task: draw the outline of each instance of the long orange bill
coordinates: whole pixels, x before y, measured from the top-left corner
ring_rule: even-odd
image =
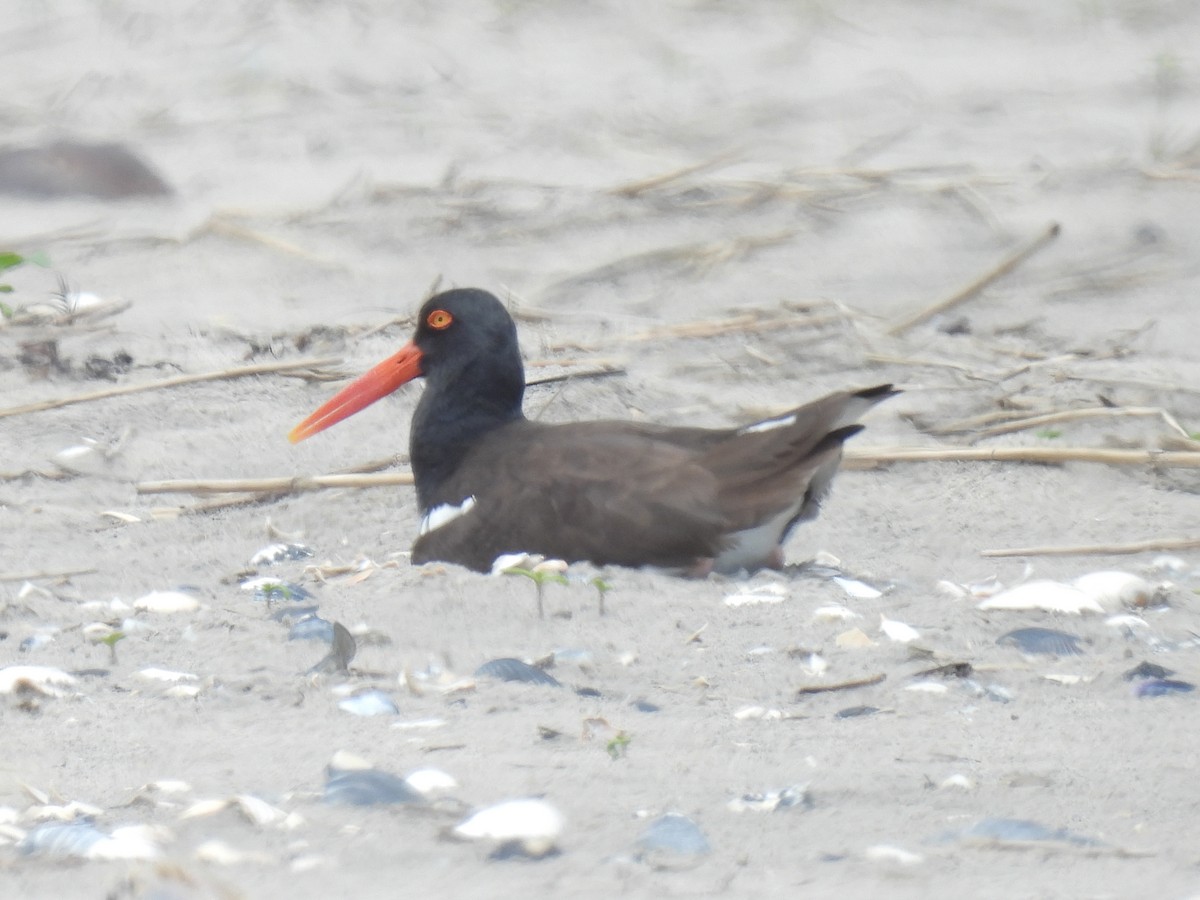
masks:
[[[379,364],[347,386],[296,426],[288,435],[290,442],[296,443],[332,426],[398,389],[402,385],[422,375],[422,353],[411,341],[395,354]]]

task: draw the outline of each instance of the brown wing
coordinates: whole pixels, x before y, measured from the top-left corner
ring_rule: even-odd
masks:
[[[521,421],[492,434],[463,463],[433,502],[457,505],[469,495],[477,501],[468,513],[420,537],[414,546],[413,561],[445,560],[486,572],[499,553],[533,552],[556,558],[632,566],[690,567],[698,559],[715,555],[730,524],[719,509],[717,477],[696,461],[696,452],[662,440],[656,429],[621,423],[597,422],[550,426]]]
[[[740,530],[771,519],[799,503],[789,527],[796,522],[815,517],[822,497],[826,494],[840,462],[843,442],[862,429],[855,422],[867,408],[896,393],[889,384],[854,392],[837,392],[769,420],[739,430],[704,453],[699,461],[719,478],[720,511]]]

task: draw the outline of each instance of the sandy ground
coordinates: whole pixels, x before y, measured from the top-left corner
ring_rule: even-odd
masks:
[[[79,576],[2,582],[0,661],[83,673],[65,697],[6,697],[0,739],[0,893],[16,897],[640,896],[1183,897],[1200,892],[1195,694],[1140,698],[1121,674],[1146,659],[1196,682],[1200,551],[1185,551],[1147,577],[1172,581],[1169,607],[1122,626],[1101,615],[982,611],[937,583],[1072,577],[1109,568],[1143,573],[1158,554],[984,559],[981,549],[1198,536],[1195,469],[936,461],[843,472],[820,521],[795,536],[788,555],[797,564],[824,550],[884,595],[859,598],[802,568],[741,583],[612,571],[604,618],[588,585],[546,586],[547,619],[537,620],[531,582],[406,563],[417,520],[410,488],[314,492],[214,511],[186,511],[209,498],[137,494],[139,482],[322,474],[403,452],[417,387],[296,448],[283,436],[336,385],[274,375],[189,385],[8,417],[0,423],[2,574],[90,570]],[[1200,427],[1200,154],[1200,11],[1190,2],[772,3],[439,4],[352,2],[46,4],[17,0],[0,30],[6,77],[0,123],[13,146],[64,137],[126,141],[177,190],[162,202],[3,199],[0,249],[46,253],[53,266],[9,271],[12,305],[43,303],[57,282],[130,306],[113,317],[0,327],[0,380],[5,408],[104,388],[85,362],[133,358],[121,385],[262,362],[336,356],[357,373],[406,339],[408,317],[434,282],[491,288],[517,311],[532,377],[619,364],[623,374],[530,388],[527,407],[548,419],[631,417],[720,425],[745,420],[844,386],[896,381],[907,393],[873,412],[855,447],[1162,447],[1174,432],[1161,417],[1095,418],[994,437],[929,430],[998,410],[1161,406],[1194,434]],[[274,530],[300,537],[317,555],[270,570],[309,588],[322,614],[360,634],[351,676],[306,676],[325,648],[297,640],[237,583]],[[17,850],[38,815],[29,788],[96,807],[96,827],[160,827],[160,862],[63,861]],[[468,808],[541,795],[566,817],[556,857],[489,860],[490,847],[444,839]],[[399,775],[433,765],[460,785],[431,809],[322,804],[325,766],[340,749]],[[493,682],[446,695],[425,675],[468,676],[485,660],[563,652],[555,677],[599,694]],[[953,313],[894,337],[888,327],[984,273],[1054,221],[1062,236]],[[666,810],[690,816],[712,845],[703,857],[643,857],[634,839]],[[296,815],[293,828],[251,823],[235,811],[182,819],[192,802],[245,793]],[[1081,656],[1027,657],[996,639],[1023,626],[1058,627],[1083,639]],[[1089,838],[998,842],[963,835],[992,819],[1027,820]],[[130,613],[118,603],[187,585],[204,607],[189,614]],[[343,685],[383,687],[400,713],[358,718],[336,706]],[[731,811],[731,799],[801,784],[808,802],[775,812]],[[916,671],[959,660],[975,667],[940,693],[908,690]],[[151,666],[198,676],[199,695],[183,700],[138,673]],[[728,594],[777,583],[782,602],[730,607]],[[701,320],[734,323],[711,337],[647,332]],[[83,629],[99,621],[124,630],[114,658]],[[798,696],[798,689],[887,675],[859,690]],[[909,645],[879,633],[880,613],[920,632]],[[214,839],[247,858],[226,866],[197,852]],[[168,778],[188,782],[183,794],[156,798],[139,787]],[[91,439],[108,452],[54,462],[59,452]],[[358,564],[358,577],[306,573],[311,564]],[[828,622],[813,611],[837,602],[862,618]],[[838,637],[858,626],[872,641],[861,647]],[[629,741],[613,760],[607,743],[619,730]],[[50,340],[59,365],[35,362]]]

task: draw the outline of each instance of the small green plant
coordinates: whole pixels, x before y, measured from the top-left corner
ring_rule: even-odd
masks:
[[[1040,438],[1048,440],[1053,440],[1061,437],[1063,433],[1061,430],[1050,428],[1046,428],[1038,431],[1036,435]]]
[[[632,740],[631,736],[623,731],[619,731],[606,745],[606,750],[611,758],[615,761],[626,756],[627,749]]]
[[[535,582],[537,594],[537,605],[539,618],[544,618],[544,585],[548,583],[569,584],[568,580],[561,572],[542,570],[520,566],[515,566],[503,570],[503,574],[523,576]]]
[[[601,576],[597,575],[592,579],[591,584],[597,589],[599,596],[599,615],[606,615],[605,601],[607,593],[612,589],[612,585]]]
[[[117,653],[116,648],[118,643],[122,640],[126,638],[126,634],[120,631],[115,631],[103,638],[101,642],[107,645],[110,651],[110,663],[115,666],[117,663]]]
[[[0,251],[0,274],[6,271],[27,263],[42,266],[48,266],[48,259],[40,253],[29,256],[23,256],[17,253],[8,251]],[[13,307],[0,301],[0,316],[6,319],[11,319],[15,311]],[[12,286],[0,281],[0,293],[12,293]]]

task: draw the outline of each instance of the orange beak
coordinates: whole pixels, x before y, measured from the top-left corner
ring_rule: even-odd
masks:
[[[347,386],[296,426],[287,436],[292,443],[297,443],[347,418],[394,391],[404,384],[422,375],[422,354],[415,344],[410,342],[394,355],[379,364]]]

